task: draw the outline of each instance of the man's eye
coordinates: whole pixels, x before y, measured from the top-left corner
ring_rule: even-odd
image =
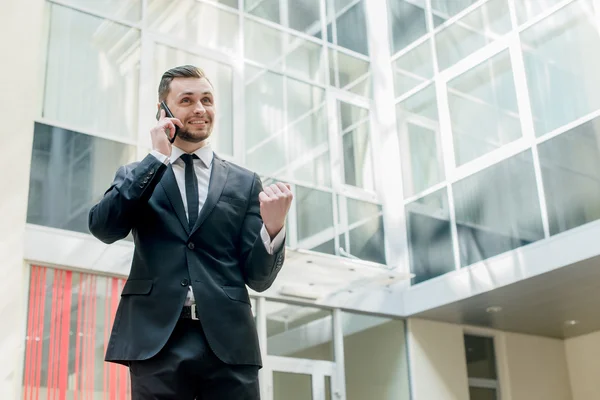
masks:
[[[189,103],[190,101],[190,99],[189,98],[185,98],[180,102],[185,103]]]
[[[203,101],[204,102],[208,104],[212,103],[211,102],[211,99],[209,98],[204,98]]]

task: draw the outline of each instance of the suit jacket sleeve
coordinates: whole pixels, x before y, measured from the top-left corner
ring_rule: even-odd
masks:
[[[90,231],[94,236],[106,243],[112,243],[126,237],[134,226],[136,215],[140,205],[148,201],[155,187],[168,167],[155,157],[149,154],[141,162],[120,167],[117,172],[113,182],[98,204],[92,207],[89,213],[88,223]]]
[[[242,248],[241,259],[246,284],[255,291],[261,292],[269,288],[272,284],[283,266],[285,247],[283,244],[279,250],[270,255],[267,251],[261,238],[260,233],[263,223],[260,213],[260,209],[259,194],[262,190],[262,184],[258,176],[254,173],[254,180],[251,191],[248,206],[244,220],[242,230]]]

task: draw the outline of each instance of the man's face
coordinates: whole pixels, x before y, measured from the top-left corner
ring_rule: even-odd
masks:
[[[211,135],[215,116],[214,97],[213,89],[210,83],[204,78],[174,78],[170,85],[170,90],[166,102],[174,117],[179,119],[183,124],[183,129],[179,128],[178,138],[189,142],[196,143],[204,141]]]

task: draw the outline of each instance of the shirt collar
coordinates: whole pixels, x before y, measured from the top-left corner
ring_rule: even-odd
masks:
[[[205,167],[209,168],[211,166],[214,156],[211,145],[207,144],[200,148],[193,153],[204,163]],[[174,145],[172,145],[172,150],[170,158],[170,161],[173,165],[185,152],[181,149]]]

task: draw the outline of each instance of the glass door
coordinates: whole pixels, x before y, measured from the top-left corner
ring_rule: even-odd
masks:
[[[313,360],[293,359],[282,357],[273,357],[268,357],[266,370],[264,375],[266,382],[262,382],[266,389],[262,392],[266,399],[271,400],[322,400],[341,399],[340,394],[334,392],[335,384],[334,363],[325,361]]]

